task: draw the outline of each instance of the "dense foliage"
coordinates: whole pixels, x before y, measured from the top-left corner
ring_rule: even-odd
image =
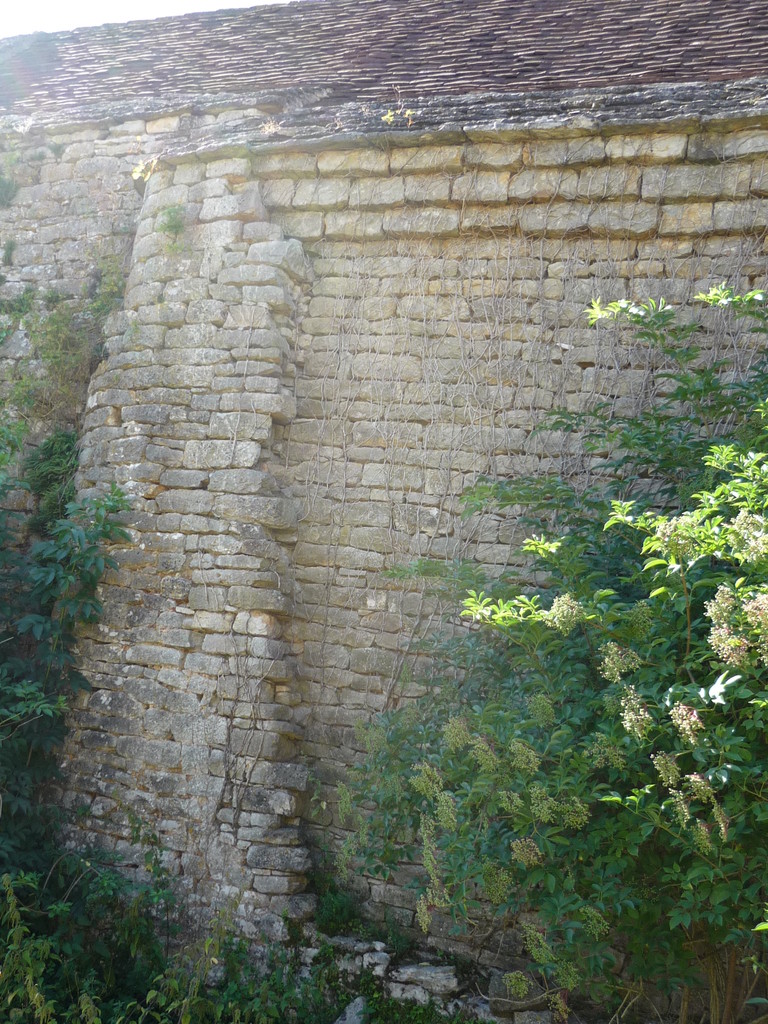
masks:
[[[518,573],[465,596],[460,612],[471,628],[436,645],[444,661],[425,699],[380,717],[368,733],[368,757],[341,791],[342,804],[358,828],[347,849],[373,874],[389,874],[403,861],[420,860],[425,870],[417,915],[426,930],[434,913],[452,916],[457,923],[516,930],[529,968],[507,976],[510,997],[522,1007],[547,1001],[562,1015],[573,993],[630,1004],[650,985],[678,993],[684,1021],[691,987],[709,984],[711,1020],[728,1024],[765,1003],[766,948],[760,925],[768,895],[768,417],[764,361],[742,375],[708,357],[708,336],[697,323],[680,324],[668,306],[621,303],[592,307],[591,321],[618,320],[654,350],[658,399],[639,416],[617,417],[601,406],[582,416],[558,414],[547,427],[580,430],[596,471],[585,490],[562,478],[481,483],[468,498],[468,509],[513,506],[534,529],[524,546],[530,563]],[[698,298],[759,334],[768,333],[768,296],[761,291],[738,296],[724,286]]]

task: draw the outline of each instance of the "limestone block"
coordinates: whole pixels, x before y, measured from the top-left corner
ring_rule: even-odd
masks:
[[[659,232],[662,236],[667,235],[677,236],[712,232],[714,223],[714,204],[702,202],[687,202],[682,204],[667,205],[663,206]],[[736,204],[718,204],[718,206],[727,206]]]
[[[251,468],[259,458],[261,447],[256,441],[231,440],[193,440],[186,443],[181,461],[185,468],[196,469]]]
[[[246,856],[246,862],[251,868],[268,870],[285,873],[297,873],[302,874],[309,870],[311,863],[308,851],[301,847],[282,847],[259,845],[250,847]]]
[[[184,656],[181,651],[157,645],[147,644],[138,644],[128,648],[124,655],[126,663],[153,666],[163,666],[176,668],[180,667]]]
[[[753,199],[740,202],[718,202],[714,204],[714,230],[724,233],[762,231],[768,224],[768,200]]]
[[[182,206],[189,201],[189,189],[187,185],[179,184],[173,184],[168,187],[154,193],[146,198],[141,211],[142,218],[158,215],[161,222],[163,212],[169,208]]]
[[[190,187],[189,197],[191,202],[198,203],[210,198],[217,198],[229,195],[230,191],[229,184],[223,179],[208,179]]]
[[[451,179],[447,174],[424,174],[422,175],[409,175],[404,180],[404,195],[407,202],[414,202],[445,203],[450,199]]]
[[[463,201],[487,203],[506,202],[509,179],[509,174],[505,172],[473,171],[459,176],[453,180],[451,188],[451,196],[456,201]]]
[[[554,168],[529,168],[518,172],[509,179],[508,193],[510,198],[522,200],[543,200],[558,196],[565,198],[572,199],[578,195],[579,176],[576,171]]]
[[[235,469],[233,470],[219,470],[211,473],[208,485],[209,492],[221,491],[231,494],[258,494],[264,487],[265,473],[251,469]]]
[[[224,610],[226,599],[226,592],[224,589],[210,586],[193,586],[189,589],[187,601],[189,608],[198,611],[220,612]]]
[[[222,655],[228,656],[233,655],[243,655],[247,653],[247,638],[241,635],[224,635],[213,633],[208,633],[203,637],[202,648],[203,652],[207,654]]]
[[[461,231],[495,232],[499,229],[512,229],[518,224],[518,209],[517,205],[497,206],[490,206],[478,204],[463,204],[461,211]]]
[[[78,160],[74,166],[74,176],[88,179],[96,179],[103,178],[109,180],[116,180],[124,174],[126,169],[125,162],[117,157],[99,156]]]
[[[413,984],[421,986],[433,995],[440,996],[448,995],[458,990],[459,984],[455,967],[426,964],[410,964],[396,968],[390,975],[392,981],[404,984]]]
[[[486,142],[469,144],[464,148],[463,159],[464,167],[473,167],[497,170],[505,169],[512,170],[519,168],[523,161],[523,143],[497,143]]]
[[[748,164],[733,163],[711,166],[692,164],[676,165],[668,168],[656,167],[646,169],[643,173],[642,193],[644,198],[656,198],[700,201],[708,199],[727,198],[747,195],[750,186],[751,168]]]
[[[211,416],[207,434],[212,438],[226,438],[251,441],[257,440],[261,441],[269,438],[272,430],[272,421],[270,416],[236,411],[231,412],[216,413]]]
[[[651,204],[629,201],[627,202],[612,202],[598,203],[590,209],[588,222],[590,229],[597,234],[636,237],[649,234],[656,229],[659,216],[657,207]]]
[[[302,180],[298,182],[293,197],[292,206],[297,209],[311,208],[320,209],[339,209],[347,206],[350,192],[350,182],[345,179],[318,178],[313,180]]]
[[[378,150],[371,148],[352,150],[331,150],[317,154],[317,168],[320,174],[327,175],[342,174],[346,176],[387,175],[389,171],[389,154],[384,150]]]
[[[283,897],[302,892],[306,885],[306,878],[300,874],[272,874],[266,871],[253,871],[251,887],[256,893]]]
[[[252,165],[254,173],[270,177],[275,176],[291,177],[314,176],[316,172],[316,157],[313,153],[293,152],[276,152],[278,153],[255,154],[252,158]]]
[[[406,356],[400,356],[394,360],[389,355],[361,354],[355,356],[352,361],[351,371],[354,378],[361,379],[385,380],[394,373],[398,381],[418,381],[422,379],[423,373],[421,362],[417,359]],[[388,319],[390,315],[387,302],[382,308],[373,310],[374,314],[380,314],[382,319]]]
[[[204,165],[205,177],[210,178],[246,179],[250,176],[251,170],[251,163],[249,158],[245,157],[236,158],[232,157],[231,158],[212,160],[208,162]]]
[[[691,137],[688,152],[689,159],[697,161],[717,161],[733,158],[737,159],[768,152],[768,132],[752,128],[740,132],[722,133],[718,132],[697,134]]]
[[[286,289],[272,285],[245,285],[243,289],[243,304],[253,304],[268,307],[271,312],[279,314],[292,315],[295,304],[292,296]]]
[[[430,994],[422,987],[415,985],[406,985],[394,982],[389,982],[384,986],[390,997],[396,1000],[414,1002],[420,1005],[425,1005],[430,1002]]]
[[[305,765],[290,763],[266,763],[262,762],[254,766],[249,778],[254,785],[259,785],[271,788],[305,792],[309,784],[309,770]]]
[[[300,812],[301,802],[296,793],[278,789],[266,788],[255,785],[250,778],[251,784],[241,790],[240,799],[240,806],[245,811],[291,818],[296,817]],[[279,836],[280,832],[273,831],[273,836]],[[237,748],[237,739],[235,735],[234,741]]]
[[[413,148],[397,148],[392,150],[389,157],[391,174],[401,173],[405,174],[429,172],[436,170],[456,172],[462,168],[463,147],[459,146],[418,146]]]
[[[194,242],[197,246],[206,249],[223,249],[239,242],[243,236],[244,228],[250,226],[237,220],[219,220],[197,225],[192,229]]]
[[[261,190],[265,206],[270,209],[277,208],[289,209],[292,205],[297,185],[295,179],[268,179],[261,182]]]
[[[173,177],[173,184],[193,185],[202,181],[205,176],[205,165],[196,161],[177,165]]]
[[[304,281],[311,278],[311,268],[304,252],[302,244],[296,239],[289,239],[284,241],[266,241],[252,243],[248,249],[247,258],[248,263],[257,264],[263,264],[279,268],[290,277],[298,281]]]
[[[362,239],[375,239],[384,237],[383,220],[383,214],[352,211],[337,212],[329,211],[325,216],[325,236],[329,238]]]
[[[214,512],[219,518],[233,520],[243,523],[254,523],[280,530],[295,528],[298,518],[298,506],[293,500],[286,498],[274,498],[244,494],[216,494]]]
[[[147,459],[158,464],[171,467],[178,467],[182,465],[183,453],[177,448],[159,444],[150,444],[147,445],[145,454]]]
[[[252,183],[241,192],[231,195],[226,195],[216,198],[208,198],[203,201],[199,216],[200,221],[204,223],[209,221],[226,220],[250,221],[255,220],[267,220],[267,215],[256,183]]]
[[[459,210],[431,207],[414,207],[401,210],[386,211],[383,216],[383,228],[385,232],[408,237],[435,237],[458,234],[459,225]]]
[[[605,142],[596,135],[567,139],[539,139],[524,146],[524,161],[536,165],[573,165],[601,163],[605,157]]]
[[[640,191],[641,169],[629,165],[620,166],[598,167],[584,169],[580,172],[577,193],[578,197],[599,200],[638,195]]]
[[[156,506],[160,512],[176,512],[184,514],[208,514],[213,507],[214,499],[213,495],[199,489],[197,490],[169,490],[159,494],[155,498]]]
[[[274,215],[274,219],[288,235],[301,239],[314,240],[322,237],[324,222],[323,213],[307,211],[305,212],[279,212]]]
[[[243,242],[268,241],[281,241],[284,237],[284,233],[280,227],[276,224],[271,222],[252,222],[243,225]]]
[[[390,177],[388,178],[366,178],[354,180],[350,185],[349,194],[349,206],[354,207],[387,207],[403,203],[405,195],[404,188],[404,182],[402,177]]]
[[[685,158],[688,141],[688,135],[676,133],[666,133],[653,135],[642,134],[634,135],[615,135],[608,139],[605,145],[605,153],[609,160],[629,160],[642,163],[669,162],[679,161]]]
[[[551,204],[526,205],[519,212],[519,223],[522,231],[534,234],[545,234],[560,235],[583,231],[588,227],[590,214],[590,206],[580,203],[556,202]]]

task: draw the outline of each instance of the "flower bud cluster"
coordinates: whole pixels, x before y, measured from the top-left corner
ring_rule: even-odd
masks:
[[[483,887],[488,897],[493,904],[500,905],[507,899],[514,885],[514,873],[511,869],[503,867],[491,861],[486,861],[483,865]]]
[[[731,536],[731,548],[735,557],[743,562],[754,562],[766,558],[768,554],[768,524],[763,517],[742,509],[730,524]]]
[[[670,789],[674,789],[679,783],[681,774],[674,755],[662,752],[652,755],[652,760],[657,773],[663,785]]]
[[[451,718],[444,727],[443,734],[447,749],[452,752],[462,750],[472,742],[472,737],[464,719],[458,718]]]
[[[618,684],[623,677],[635,671],[643,663],[635,651],[630,648],[623,647],[611,640],[600,648],[601,658],[600,673],[610,682]]]
[[[570,594],[566,593],[555,598],[549,611],[544,614],[544,621],[552,628],[566,636],[572,632],[574,628],[585,620],[586,612],[579,602]]]
[[[622,724],[626,731],[637,739],[642,739],[652,723],[652,718],[644,702],[634,687],[628,686],[624,690],[621,700],[621,718]]]
[[[543,728],[547,728],[553,725],[555,720],[554,706],[550,698],[545,693],[534,693],[527,699],[527,705],[530,716],[535,721],[537,725]]]
[[[670,717],[678,733],[682,740],[692,746],[696,745],[699,733],[705,727],[696,709],[676,702],[670,710]]]
[[[526,869],[531,869],[539,865],[543,862],[543,855],[532,838],[528,837],[510,841],[510,852],[513,860],[521,862]]]
[[[519,740],[513,739],[508,746],[508,759],[510,768],[514,772],[525,775],[533,775],[538,771],[541,759],[534,749],[527,744]]]
[[[586,754],[595,769],[599,769],[607,766],[617,769],[622,769],[626,763],[626,758],[622,749],[616,745],[606,736],[602,734],[598,734],[586,750]]]

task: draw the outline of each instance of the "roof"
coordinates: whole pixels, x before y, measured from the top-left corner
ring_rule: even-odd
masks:
[[[85,107],[106,96],[120,101],[161,96],[168,107],[176,96],[253,94],[305,89],[333,103],[403,103],[476,93],[516,93],[668,83],[730,81],[768,75],[768,20],[762,0],[608,0],[302,0],[288,4],[199,14],[11,38],[0,42],[0,110],[22,114]]]

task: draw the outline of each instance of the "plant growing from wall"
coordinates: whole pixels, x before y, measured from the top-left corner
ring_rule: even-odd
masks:
[[[48,290],[41,296],[45,311],[37,311],[36,292],[32,287],[25,288],[21,296],[0,302],[0,313],[9,319],[6,335],[23,324],[32,342],[34,359],[22,360],[11,397],[14,406],[25,413],[33,411],[36,418],[54,422],[72,422],[83,406],[90,376],[101,354],[104,325],[109,314],[121,305],[125,282],[117,259],[105,259],[98,264],[81,299],[69,301],[54,290]]]
[[[167,247],[171,252],[177,252],[180,248],[180,240],[186,226],[184,212],[184,208],[179,205],[174,205],[163,210],[157,217],[157,230],[162,233],[168,235],[171,239]]]
[[[0,208],[6,207],[10,206],[18,190],[18,186],[15,181],[4,173],[0,171]]]
[[[548,1003],[563,1017],[572,993],[632,1003],[648,985],[681,992],[681,1021],[686,1019],[690,988],[709,983],[711,1021],[732,1024],[764,1000],[767,947],[759,924],[768,898],[768,744],[766,740],[768,640],[768,411],[763,364],[738,382],[724,365],[703,365],[694,341],[700,327],[679,324],[664,303],[594,305],[591,319],[628,322],[660,355],[662,400],[639,417],[607,419],[604,408],[580,417],[561,414],[553,422],[562,429],[579,427],[605,467],[592,486],[581,492],[562,479],[482,483],[468,499],[468,507],[522,505],[530,522],[549,523],[550,536],[532,535],[523,546],[533,562],[525,571],[465,597],[460,614],[473,625],[465,637],[445,642],[446,674],[434,681],[427,699],[384,716],[373,726],[367,759],[340,795],[358,827],[349,848],[373,874],[387,875],[404,860],[421,859],[425,874],[417,915],[425,930],[436,912],[479,927],[491,913],[491,927],[516,929],[530,969],[508,976],[510,998],[521,1007]],[[724,286],[698,298],[746,319],[755,332],[768,333],[767,293],[736,295]]]

